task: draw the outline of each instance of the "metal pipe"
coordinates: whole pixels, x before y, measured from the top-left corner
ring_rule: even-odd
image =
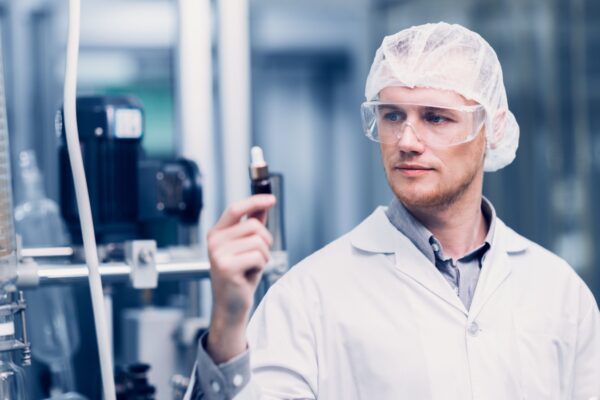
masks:
[[[247,173],[247,167],[250,162],[249,152],[251,140],[250,77],[250,55],[249,0],[219,0],[217,4],[218,10],[218,48],[220,119],[222,130],[222,159],[227,161],[223,163],[224,202],[228,205],[249,195],[249,185]]]
[[[108,328],[109,338],[108,336],[109,347],[113,358],[115,354],[114,352],[113,321],[114,321],[113,310],[112,286],[108,285],[104,285],[103,288],[104,301],[105,307],[107,324]]]
[[[22,366],[30,366],[32,358],[31,347],[29,341],[28,342],[27,326],[25,314],[26,303],[23,291],[18,291],[18,303],[20,306],[19,315],[20,313],[22,342],[24,346],[22,354]]]
[[[206,247],[200,238],[205,238],[209,228],[217,221],[220,211],[220,193],[222,189],[219,185],[220,178],[217,174],[220,170],[213,119],[214,108],[213,101],[213,58],[212,54],[213,38],[213,12],[211,0],[178,0],[177,75],[177,85],[176,92],[179,103],[177,149],[178,155],[194,161],[199,165],[202,173],[204,205],[199,229],[191,232],[192,236],[198,236],[198,240],[190,240],[189,243],[199,243],[204,246],[204,257],[206,257]],[[203,315],[199,304],[203,304],[204,309],[210,310],[210,285],[200,282],[185,283],[188,301],[188,315]],[[203,290],[206,301],[201,301]]]
[[[67,264],[37,263],[30,260],[27,264],[28,269],[34,268],[37,279],[37,285],[30,280],[24,279],[19,275],[16,286],[23,288],[41,286],[83,284],[87,283],[88,269],[85,264]],[[210,274],[210,265],[207,260],[197,261],[157,261],[156,267],[158,274],[159,281],[172,280],[189,280],[209,278]],[[131,268],[126,262],[112,262],[99,264],[99,270],[103,283],[127,282],[130,278]],[[271,260],[264,270],[268,273],[272,271],[278,275],[287,270],[287,253],[274,251]]]
[[[88,270],[85,264],[58,265],[56,264],[38,264],[37,271],[40,286],[55,285],[60,285],[83,284],[87,282]],[[157,268],[160,280],[179,279],[197,279],[209,277],[209,264],[206,260],[199,262],[178,262],[162,264],[157,264]],[[100,275],[104,283],[124,282],[128,280],[131,272],[131,268],[127,263],[120,262],[101,264],[99,267]]]
[[[26,248],[20,249],[19,255],[22,257],[69,257],[74,255],[74,248],[66,246],[64,247],[46,247]]]

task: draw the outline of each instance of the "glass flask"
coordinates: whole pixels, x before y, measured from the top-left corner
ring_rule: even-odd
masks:
[[[48,365],[52,375],[50,393],[51,399],[85,399],[75,392],[75,382],[71,360],[80,343],[72,291],[70,287],[44,287],[27,292],[29,330],[33,356]],[[70,242],[56,202],[46,197],[41,174],[37,166],[36,158],[33,151],[22,151],[19,156],[19,166],[21,189],[21,201],[15,209],[15,219],[16,229],[21,237],[23,247],[42,247],[65,246]]]

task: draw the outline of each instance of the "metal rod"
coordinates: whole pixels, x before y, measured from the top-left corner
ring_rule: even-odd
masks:
[[[39,262],[30,258],[23,258],[23,264],[19,263],[17,285],[20,289],[40,286],[86,284],[88,276],[88,267],[82,263],[75,263],[63,264],[44,262]],[[208,260],[202,258],[194,249],[185,248],[179,249],[175,248],[168,251],[161,251],[156,254],[156,267],[159,281],[174,280],[198,280],[210,277],[210,265]],[[109,284],[119,282],[128,282],[131,274],[131,266],[125,262],[107,262],[99,265],[99,271],[103,284]],[[267,274],[283,275],[289,266],[286,251],[271,251],[271,259],[264,269]],[[47,257],[48,252],[44,252],[40,251],[41,261]]]
[[[40,286],[55,285],[85,284],[87,282],[88,270],[85,264],[58,265],[56,264],[38,264],[37,269]],[[157,270],[159,274],[159,280],[198,279],[209,277],[209,263],[206,261],[197,261],[195,262],[174,262],[157,264]],[[99,265],[99,271],[103,282],[107,283],[122,282],[128,281],[130,276],[131,268],[127,263],[108,263]]]
[[[26,303],[23,291],[18,291],[18,302],[23,308],[19,312],[21,321],[22,341],[24,347],[22,353],[22,366],[30,366],[32,356],[30,344],[28,340],[26,319],[24,311],[26,307]]]
[[[74,253],[74,248],[66,246],[64,247],[50,247],[28,248],[24,248],[20,250],[20,256],[23,257],[34,257],[32,258],[41,257],[71,257]]]

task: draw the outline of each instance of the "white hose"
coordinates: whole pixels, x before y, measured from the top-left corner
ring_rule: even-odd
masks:
[[[103,299],[102,285],[98,269],[98,259],[91,210],[80,145],[76,116],[77,67],[78,59],[80,24],[80,0],[69,0],[69,20],[66,65],[64,92],[64,121],[69,157],[72,170],[83,240],[86,261],[89,271],[89,280],[98,347],[103,387],[103,395],[105,400],[115,400],[115,389],[113,375],[112,355],[110,349],[109,338]]]

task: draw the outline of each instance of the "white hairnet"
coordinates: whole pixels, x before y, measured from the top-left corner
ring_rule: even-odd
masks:
[[[495,171],[513,162],[518,145],[519,127],[513,115],[508,109],[507,99],[501,67],[496,54],[490,45],[479,35],[459,25],[452,25],[441,22],[440,23],[415,26],[385,37],[375,56],[366,84],[365,93],[367,101],[374,100],[382,89],[389,86],[424,87],[453,91],[484,106],[486,113],[486,134],[488,138],[484,167],[485,171]],[[494,124],[504,121],[504,127],[500,140],[494,140]],[[495,118],[497,111],[506,118]],[[490,146],[495,141],[495,147]]]

